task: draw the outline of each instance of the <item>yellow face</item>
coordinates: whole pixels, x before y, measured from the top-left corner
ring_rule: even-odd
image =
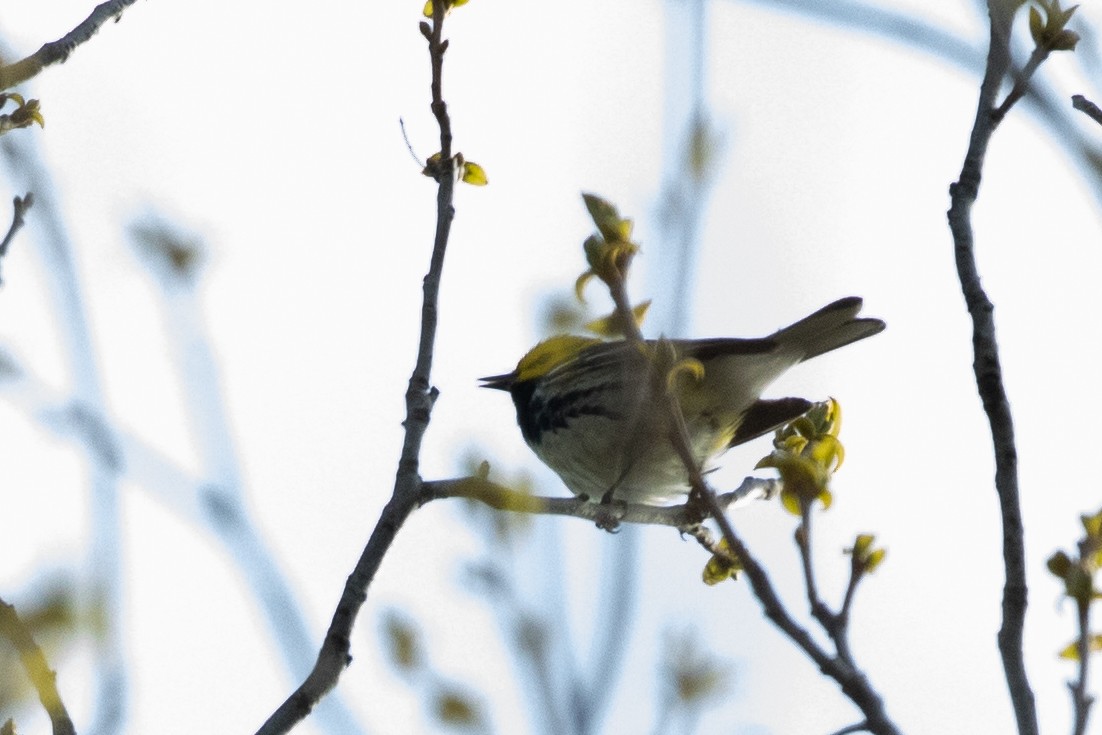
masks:
[[[516,369],[516,379],[521,381],[537,379],[556,367],[573,359],[585,348],[601,342],[602,340],[573,335],[557,335],[541,342],[531,349],[519,362]]]

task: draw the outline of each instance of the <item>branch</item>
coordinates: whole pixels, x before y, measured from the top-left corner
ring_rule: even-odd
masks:
[[[1020,69],[1014,68],[1015,83],[1004,101],[992,114],[996,122],[1000,121],[1014,104],[1027,92],[1032,78],[1041,64],[1054,51],[1073,51],[1080,39],[1080,35],[1065,28],[1077,6],[1073,7],[1066,11],[1060,11],[1057,1],[1051,7],[1045,6],[1046,18],[1043,22],[1036,8],[1030,7],[1030,29],[1035,45],[1025,66]],[[1011,20],[1021,2],[1014,6],[1007,5],[1006,0],[1002,0]],[[1009,45],[1009,24],[1007,28],[1008,34],[1002,40]]]
[[[674,443],[687,467],[694,493],[700,497],[719,526],[730,549],[738,559],[766,616],[812,659],[823,673],[836,681],[846,696],[860,709],[866,718],[865,726],[868,731],[882,735],[899,735],[899,731],[887,715],[879,694],[875,691],[862,671],[840,656],[830,657],[789,614],[776,592],[763,566],[756,559],[738,535],[720,506],[714,493],[703,480],[690,451],[683,416],[674,396],[671,405],[679,431]]]
[[[24,226],[25,222],[24,218],[27,211],[33,206],[34,200],[33,194],[28,192],[23,198],[16,196],[13,200],[13,216],[11,224],[7,233],[0,243],[0,258],[6,256],[11,242],[18,231]]]
[[[1022,642],[1027,596],[1025,569],[1024,540],[1017,473],[1017,459],[1012,416],[1003,383],[993,315],[994,306],[983,289],[977,267],[970,211],[977,197],[983,164],[990,139],[1001,118],[996,116],[995,101],[1010,64],[1009,39],[1015,3],[996,0],[989,0],[988,6],[991,19],[990,48],[967,153],[958,181],[950,186],[951,206],[948,212],[948,219],[953,238],[957,271],[973,327],[974,371],[978,390],[990,425],[996,464],[995,484],[999,499],[1003,530],[1003,551],[1005,574],[1002,607],[1002,626],[998,635],[998,644],[1020,735],[1038,735],[1038,724],[1034,699],[1025,669]]]
[[[833,642],[839,658],[849,666],[855,669],[857,665],[851,651],[848,638],[850,614],[858,583],[866,572],[858,562],[856,543],[852,551],[853,559],[851,566],[851,575],[845,591],[840,609],[836,613],[820,597],[815,579],[812,555],[812,517],[810,504],[802,504],[801,523],[796,532],[796,540],[804,573],[806,594],[812,615],[817,620]]]
[[[837,621],[835,615],[822,600],[819,594],[815,578],[811,552],[811,543],[812,517],[810,504],[804,503],[801,510],[801,521],[796,533],[796,541],[799,551],[804,574],[805,590],[811,612],[815,618],[827,631],[832,633]]]
[[[1102,110],[1094,103],[1086,98],[1082,95],[1072,95],[1072,105],[1074,109],[1081,111],[1088,115],[1094,121],[1102,126]]]
[[[35,642],[31,633],[19,618],[14,607],[0,599],[0,634],[9,640],[18,652],[28,677],[37,692],[38,696],[52,723],[54,735],[76,735],[76,730],[69,716],[56,686],[56,673],[50,669],[44,654]]]
[[[607,518],[608,508],[592,501],[570,498],[534,496],[508,488],[479,477],[456,478],[458,479],[422,482],[419,505],[440,499],[461,497],[479,501],[494,509],[525,513],[574,517],[593,522]],[[650,525],[668,526],[686,530],[701,522],[699,505],[690,502],[681,505],[662,507],[638,503],[628,503],[617,509],[617,520],[621,522]],[[717,496],[717,502],[723,509],[753,499],[770,499],[779,493],[781,485],[779,480],[747,477],[736,490]]]
[[[417,357],[406,394],[405,435],[392,495],[384,509],[353,571],[347,581],[314,667],[304,682],[269,718],[258,731],[257,735],[285,733],[308,715],[316,703],[334,687],[350,661],[350,636],[354,622],[366,599],[368,589],[398,531],[418,503],[422,482],[418,472],[420,449],[438,391],[429,385],[437,324],[437,305],[444,258],[453,217],[454,167],[451,150],[451,127],[441,83],[443,57],[449,43],[441,37],[445,10],[445,0],[433,0],[433,24],[422,23],[421,28],[428,41],[432,73],[431,108],[440,128],[440,160],[449,171],[437,177],[437,225],[429,270],[424,280],[420,339]]]
[[[1005,99],[991,114],[996,124],[1000,122],[1014,104],[1024,96],[1029,88],[1030,81],[1040,65],[1049,56],[1051,49],[1039,46],[1034,48],[1025,66],[1019,70],[1015,70],[1015,83]]]
[[[1076,680],[1068,684],[1072,699],[1075,719],[1073,731],[1074,735],[1086,735],[1087,721],[1094,702],[1093,698],[1088,691],[1088,677],[1091,648],[1091,637],[1089,618],[1090,600],[1077,600],[1079,632],[1078,645],[1078,675]]]
[[[842,604],[837,616],[839,624],[844,626],[848,626],[848,621],[857,586],[863,575],[855,568],[853,568],[844,595]]]
[[[58,63],[63,63],[77,46],[87,41],[110,19],[118,21],[127,7],[133,4],[137,0],[109,0],[98,5],[87,18],[62,38],[45,44],[32,55],[9,65],[0,66],[0,91],[7,89],[33,78],[46,67]]]
[[[586,247],[591,269],[582,279],[594,274],[606,284],[615,303],[619,324],[624,326],[626,339],[651,356],[650,369],[637,379],[651,383],[643,387],[655,401],[665,396],[665,406],[656,405],[654,410],[666,412],[669,422],[669,441],[683,464],[691,490],[688,505],[696,506],[695,517],[711,516],[719,526],[729,550],[737,558],[768,618],[814,661],[822,672],[837,682],[845,694],[864,714],[869,730],[880,735],[898,735],[899,731],[886,714],[882,701],[862,671],[852,664],[847,656],[831,656],[791,617],[772,585],[767,573],[735,531],[712,489],[707,485],[693,451],[681,406],[676,392],[667,386],[669,375],[659,364],[664,356],[654,354],[642,340],[626,292],[626,275],[634,249],[624,242],[608,243],[609,232],[623,231],[623,222],[611,207],[596,206],[587,196],[587,205],[610,251],[602,254],[596,246],[591,254],[589,240]],[[614,525],[606,523],[609,504],[602,503],[600,509],[607,514],[597,522],[599,526],[608,528]],[[708,547],[707,535],[697,523],[694,536]]]

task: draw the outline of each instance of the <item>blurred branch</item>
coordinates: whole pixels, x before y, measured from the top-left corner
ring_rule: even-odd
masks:
[[[1087,82],[1091,83],[1096,93],[1102,88],[1099,83],[1102,79],[1102,50],[1100,46],[1102,40],[1092,25],[1080,19],[1077,29],[1083,41],[1077,46],[1075,57],[1082,69]]]
[[[968,41],[920,18],[901,11],[855,0],[749,0],[759,5],[786,10],[812,17],[837,25],[888,38],[903,45],[914,47],[949,61],[960,67],[972,70],[978,70],[983,62],[983,53]]]
[[[970,73],[981,73],[985,66],[985,54],[968,40],[904,12],[854,0],[744,0],[775,9],[787,10],[840,26],[876,35],[947,61]],[[1061,95],[1054,92],[1045,79],[1035,79],[1025,94],[1024,100],[1044,125],[1053,141],[1065,150],[1069,157],[1081,167],[1084,177],[1092,186],[1096,200],[1102,201],[1102,148],[1073,122]],[[1089,50],[1093,50],[1088,29],[1083,28],[1084,39]],[[1097,54],[1087,53],[1086,58],[1097,62]],[[1087,77],[1098,78],[1088,68]],[[977,0],[977,5],[985,5],[986,0]]]
[[[996,101],[1011,64],[1009,44],[1013,19],[1018,3],[1011,0],[989,0],[990,46],[968,149],[959,179],[950,186],[951,206],[947,216],[953,237],[957,271],[973,327],[974,371],[978,390],[990,425],[996,464],[995,482],[1002,517],[1005,578],[1002,607],[1002,626],[998,635],[999,648],[1020,735],[1037,735],[1038,725],[1034,699],[1025,668],[1022,643],[1027,594],[1025,569],[1024,540],[1017,473],[1017,457],[1012,416],[1003,381],[993,315],[994,307],[982,286],[976,261],[970,210],[977,198],[984,160],[989,142],[1001,119],[997,112]]]
[[[137,0],[110,0],[97,6],[89,16],[72,30],[60,39],[45,44],[32,55],[11,64],[0,66],[0,91],[4,90],[31,79],[48,66],[65,62],[74,49],[91,38],[107,20],[113,19],[117,22],[126,8]]]
[[[832,735],[849,735],[853,733],[866,732],[871,732],[867,722],[860,722],[843,728],[831,734]]]
[[[219,373],[196,288],[204,251],[201,240],[153,213],[133,223],[128,230],[136,248],[162,287],[162,302],[166,324],[165,332],[173,351],[173,364],[178,366],[188,423],[200,460],[200,471],[204,480],[194,488],[202,506],[198,511],[238,565],[268,623],[291,677],[297,682],[308,673],[316,651],[301,606],[255,524],[245,501],[239,462],[234,445]],[[328,698],[318,712],[319,727],[332,733],[346,735],[362,730],[341,698]]]
[[[472,579],[461,584],[467,590],[483,591],[489,610],[498,621],[509,652],[517,665],[520,689],[529,702],[528,710],[533,731],[550,735],[590,735],[601,730],[600,722],[611,692],[616,691],[622,653],[629,635],[634,600],[632,592],[638,584],[636,557],[637,540],[628,528],[614,538],[600,538],[601,547],[596,599],[586,594],[596,623],[587,649],[579,651],[568,624],[571,594],[560,571],[562,524],[533,522],[534,514],[499,510],[527,502],[532,482],[523,472],[486,488],[491,495],[500,489],[506,493],[488,503],[478,501],[479,492],[463,493],[464,478],[444,481],[442,490],[450,497],[464,497],[464,511],[483,529],[487,545],[479,560],[467,564],[467,573]],[[486,481],[490,466],[469,455],[465,462],[473,479]],[[523,538],[530,553],[518,553],[517,542]],[[540,590],[532,589],[536,579]]]
[[[35,642],[29,630],[18,617],[14,607],[0,599],[0,634],[9,640],[18,652],[28,677],[38,693],[39,698],[51,721],[54,735],[75,735],[76,731],[66,709],[56,686],[56,673],[50,669],[44,654]]]
[[[24,218],[26,211],[30,209],[34,202],[33,194],[29,192],[23,197],[16,196],[13,200],[13,216],[11,224],[8,231],[0,243],[0,258],[6,256],[11,242],[16,234],[25,224]]]
[[[656,721],[653,731],[654,735],[663,735],[668,732],[678,732],[690,735],[697,731],[697,724],[706,707],[723,701],[731,689],[731,667],[709,650],[709,641],[702,641],[698,634],[689,629],[681,633],[668,633],[663,646],[662,663],[659,670],[660,684]],[[681,727],[675,729],[672,724],[675,715],[680,715]]]
[[[73,404],[70,399],[23,371],[14,363],[0,373],[0,395],[59,439],[71,441],[88,453],[90,462],[114,463],[123,476],[185,522],[208,531],[221,542],[231,561],[236,564],[267,621],[274,640],[292,678],[303,676],[315,653],[301,606],[247,511],[241,503],[228,500],[225,489],[195,476],[154,448],[141,436],[111,426],[109,419]],[[353,717],[340,697],[333,697],[332,709],[319,712],[321,729],[335,733],[352,733],[357,727]],[[113,444],[103,443],[110,437]]]
[[[438,391],[430,383],[437,323],[438,298],[445,254],[454,213],[455,159],[452,154],[452,138],[450,120],[442,92],[442,65],[448,41],[442,38],[442,27],[446,10],[446,0],[432,0],[432,23],[422,22],[419,27],[428,42],[431,67],[431,108],[440,129],[439,168],[437,172],[437,224],[429,270],[423,282],[423,299],[418,353],[406,394],[405,435],[393,491],[353,571],[348,579],[313,669],[301,686],[284,702],[260,728],[258,735],[285,733],[307,716],[317,702],[333,688],[350,662],[351,630],[376,573],[400,528],[417,505],[422,482],[418,470],[421,445]]]
[[[673,337],[684,336],[693,294],[692,284],[699,247],[699,235],[718,166],[722,137],[710,122],[705,75],[709,52],[708,2],[704,0],[679,0],[666,3],[666,69],[664,85],[664,163],[656,205],[660,236],[657,249],[651,248],[654,272],[648,276],[658,312],[651,311],[650,322],[658,333]]]
[[[448,729],[464,730],[470,732],[491,733],[491,729],[484,713],[486,709],[481,696],[475,694],[465,685],[441,675],[432,664],[429,654],[429,647],[422,642],[424,638],[412,621],[396,611],[388,611],[383,618],[383,642],[391,663],[409,687],[417,692],[435,724]]]
[[[52,279],[60,322],[67,330],[78,388],[73,396],[58,392],[15,366],[5,371],[0,382],[4,397],[58,436],[71,441],[84,450],[93,472],[93,595],[105,605],[106,634],[100,641],[100,721],[109,728],[121,723],[121,706],[125,701],[122,674],[115,592],[102,590],[105,582],[117,586],[110,573],[117,568],[117,517],[113,509],[116,493],[104,490],[124,475],[190,523],[207,528],[220,540],[242,572],[264,614],[292,678],[303,677],[316,651],[307,630],[301,607],[243,505],[225,498],[225,476],[204,482],[185,471],[138,436],[117,430],[99,399],[87,325],[69,243],[47,171],[34,154],[33,141],[5,139],[1,147],[30,188],[40,193],[35,204],[45,232],[38,252],[46,259],[45,271]],[[336,700],[321,713],[320,725],[329,732],[350,733],[358,728],[344,703]],[[184,351],[193,357],[206,338],[200,327],[188,321],[188,329],[168,330],[175,336],[190,343]],[[169,254],[180,268],[197,260],[175,252]],[[210,401],[202,397],[203,407],[210,409]],[[107,561],[107,553],[115,556],[115,562]],[[153,236],[141,229],[135,234]]]
[[[545,732],[554,735],[566,735],[577,730],[576,723],[570,722],[569,715],[559,704],[561,686],[556,677],[556,658],[551,648],[556,642],[549,618],[554,616],[545,608],[526,606],[519,596],[514,581],[502,568],[501,562],[503,555],[490,556],[487,563],[472,566],[467,569],[472,581],[466,586],[481,588],[492,602],[492,609],[497,615],[505,632],[505,637],[523,672],[531,677],[529,685],[524,688],[532,695],[533,705],[532,720]]]
[[[205,259],[205,249],[199,237],[182,232],[180,228],[153,212],[137,220],[129,226],[128,231],[136,250],[153,274],[157,276],[168,294],[185,293],[195,285]]]
[[[93,642],[96,672],[93,679],[97,687],[93,729],[99,735],[109,735],[122,728],[127,697],[122,620],[121,518],[118,480],[123,467],[115,461],[117,441],[113,426],[97,419],[108,413],[92,331],[73,254],[74,247],[55,199],[53,182],[31,136],[4,136],[0,141],[0,149],[8,164],[11,177],[18,188],[35,192],[36,207],[35,254],[42,258],[56,323],[61,333],[66,367],[73,387],[66,406],[72,409],[70,424],[87,433],[89,489],[89,546],[85,595],[90,597],[94,606],[103,610],[103,628]]]
[[[573,696],[566,696],[567,706],[571,708],[573,720],[580,735],[603,732],[602,722],[622,681],[627,650],[634,638],[633,633],[638,607],[640,585],[639,548],[641,540],[630,527],[612,542],[602,544],[601,578],[597,583],[599,604],[594,610],[595,625],[584,664],[567,673],[571,678]],[[559,585],[561,619],[567,619],[567,591],[563,576],[557,574],[552,576]],[[548,560],[560,558],[548,553]]]

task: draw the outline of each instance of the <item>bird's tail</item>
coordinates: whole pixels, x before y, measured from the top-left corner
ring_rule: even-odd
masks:
[[[834,302],[808,316],[777,332],[769,338],[783,347],[802,353],[802,360],[809,359],[879,333],[885,328],[885,323],[877,318],[857,318],[863,303],[861,297],[847,297]]]

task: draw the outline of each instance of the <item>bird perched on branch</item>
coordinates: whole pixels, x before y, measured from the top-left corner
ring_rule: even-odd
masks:
[[[555,471],[574,494],[595,501],[617,500],[660,505],[679,498],[689,492],[688,472],[670,437],[674,427],[670,396],[677,398],[693,455],[702,472],[731,447],[761,436],[802,415],[813,405],[803,398],[762,399],[760,394],[785,371],[799,363],[879,333],[886,327],[880,319],[857,317],[863,302],[856,296],[837,301],[767,337],[755,339],[722,338],[691,340],[604,341],[580,336],[557,336],[540,343],[525,355],[511,373],[483,378],[482,386],[510,392],[524,440],[545,464]]]

